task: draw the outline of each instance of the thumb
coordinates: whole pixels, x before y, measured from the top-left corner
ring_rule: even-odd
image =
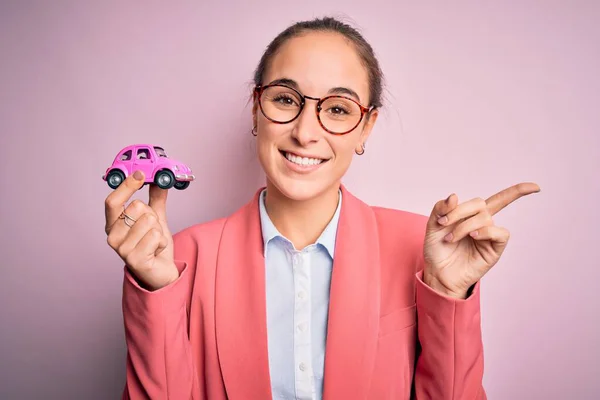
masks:
[[[166,206],[168,191],[168,189],[161,189],[156,184],[151,184],[149,191],[149,205],[154,211],[162,222],[166,223]]]
[[[444,216],[454,209],[458,203],[458,198],[456,194],[452,193],[448,198],[438,201],[434,206],[427,224],[427,231],[438,231],[446,228],[446,226],[441,225],[438,223],[438,219]]]

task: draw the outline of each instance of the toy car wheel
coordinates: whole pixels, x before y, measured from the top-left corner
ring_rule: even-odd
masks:
[[[107,182],[110,188],[115,189],[119,187],[121,183],[125,180],[125,176],[123,172],[119,170],[112,170],[108,175],[106,179]]]
[[[186,189],[189,186],[190,182],[188,181],[177,181],[174,185],[175,189],[182,190]]]
[[[175,184],[175,178],[173,174],[170,170],[162,170],[158,172],[157,172],[155,176],[155,180],[154,181],[156,185],[162,189],[168,189],[172,188]]]

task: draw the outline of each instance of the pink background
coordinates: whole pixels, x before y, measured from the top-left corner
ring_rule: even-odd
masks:
[[[124,381],[125,350],[121,311],[122,263],[105,242],[103,202],[111,189],[99,178],[120,148],[135,142],[155,142],[192,167],[199,179],[184,192],[170,192],[169,219],[173,230],[230,213],[247,201],[264,179],[255,155],[247,101],[253,71],[266,44],[291,22],[332,13],[358,25],[375,48],[387,78],[386,106],[364,156],[356,158],[345,180],[346,187],[367,202],[427,214],[435,202],[455,191],[462,202],[478,196],[485,197],[520,181],[537,181],[543,192],[515,202],[495,217],[496,223],[511,230],[511,243],[499,264],[484,278],[482,300],[486,366],[484,383],[491,399],[600,399],[599,257],[600,85],[600,6],[594,1],[427,2],[355,1],[285,2],[197,2],[186,5],[146,2],[126,5],[121,2],[4,2],[0,7],[0,148],[1,154],[0,399],[68,398],[103,399],[119,397]]]

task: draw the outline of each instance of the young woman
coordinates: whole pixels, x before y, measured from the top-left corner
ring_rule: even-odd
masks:
[[[355,29],[332,18],[296,23],[276,37],[267,49],[256,70],[253,97],[253,123],[259,160],[267,176],[266,188],[260,188],[249,202],[229,217],[189,227],[172,237],[166,222],[167,191],[150,186],[149,203],[128,200],[143,185],[142,172],[136,172],[106,198],[106,229],[109,244],[125,262],[123,306],[128,354],[124,398],[137,399],[390,399],[486,399],[482,385],[483,353],[480,324],[479,281],[499,259],[509,239],[509,231],[495,225],[491,216],[520,197],[540,190],[535,183],[520,183],[485,200],[478,198],[459,204],[456,194],[434,204],[430,216],[369,206],[352,195],[340,182],[355,154],[362,154],[381,107],[382,74],[371,47]]]

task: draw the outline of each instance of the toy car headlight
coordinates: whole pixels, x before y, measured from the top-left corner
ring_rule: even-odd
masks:
[[[179,171],[179,167],[176,165],[174,165],[174,171]]]

